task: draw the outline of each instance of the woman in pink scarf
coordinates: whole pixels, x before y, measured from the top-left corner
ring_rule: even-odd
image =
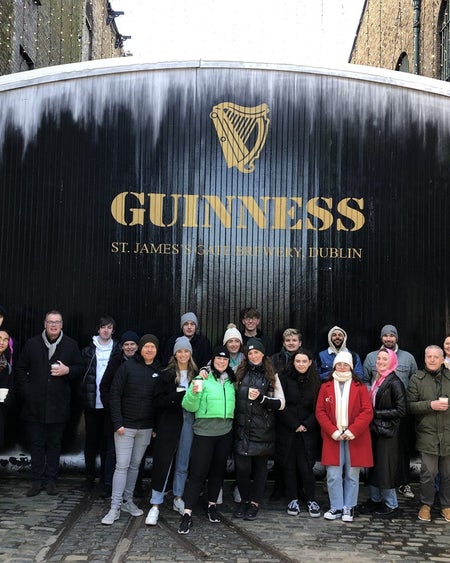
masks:
[[[401,452],[399,440],[399,433],[400,419],[406,415],[406,391],[404,385],[395,373],[398,363],[396,354],[392,350],[383,348],[378,352],[376,364],[377,375],[370,391],[370,396],[374,411],[374,417],[371,428],[374,465],[369,471],[368,480],[370,491],[370,499],[361,506],[361,513],[371,513],[378,517],[389,518],[398,517],[398,506],[396,488],[404,482],[404,477],[402,473]]]

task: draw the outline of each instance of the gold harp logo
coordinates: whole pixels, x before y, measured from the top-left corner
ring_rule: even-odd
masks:
[[[213,107],[210,115],[216,130],[228,168],[235,167],[242,173],[252,173],[255,169],[254,161],[258,159],[266,141],[270,121],[268,117],[269,109],[268,105],[264,103],[254,107],[246,107],[230,102],[223,102]]]

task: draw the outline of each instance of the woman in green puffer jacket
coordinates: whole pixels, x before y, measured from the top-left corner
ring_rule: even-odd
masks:
[[[235,403],[234,372],[229,366],[230,357],[227,349],[221,345],[214,350],[208,375],[206,379],[199,377],[193,380],[182,402],[182,407],[196,415],[193,427],[194,433],[194,438],[191,451],[191,464],[189,480],[184,494],[185,510],[180,522],[178,533],[187,535],[192,525],[192,509],[199,497],[205,480],[208,479],[208,517],[210,522],[218,523],[221,519],[216,507],[216,503],[223,481],[228,456],[231,450],[233,435],[232,431]]]

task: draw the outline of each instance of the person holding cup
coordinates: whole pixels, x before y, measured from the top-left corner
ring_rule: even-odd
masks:
[[[207,514],[210,522],[217,523],[221,522],[221,517],[217,510],[217,499],[223,483],[228,455],[231,450],[233,437],[232,433],[235,402],[234,373],[229,364],[231,355],[225,346],[219,346],[214,349],[207,378],[195,378],[192,382],[182,401],[183,407],[188,411],[194,413],[195,419],[193,427],[194,437],[192,448],[190,477],[187,484],[184,498],[185,502],[185,509],[178,528],[178,534],[188,534],[192,525],[192,511],[199,498],[203,485],[207,478],[208,484],[207,492],[208,498]]]
[[[2,327],[0,327],[0,447],[2,447],[4,443],[4,439],[6,415],[8,402],[10,401],[11,373],[11,366],[5,354],[9,349],[10,336],[9,332]]]
[[[32,485],[25,494],[31,497],[37,495],[45,488],[48,495],[57,495],[56,481],[58,477],[59,465],[63,434],[66,424],[70,417],[72,384],[84,374],[84,363],[77,343],[63,332],[63,319],[60,311],[52,310],[45,315],[43,332],[31,338],[26,342],[15,366],[15,379],[17,384],[18,394],[22,404],[22,418],[26,421],[30,439]]]
[[[407,391],[407,405],[410,412],[415,416],[416,440],[416,447],[421,456],[420,487],[420,494],[421,506],[418,513],[418,519],[425,522],[431,522],[431,512],[437,492],[441,508],[440,513],[446,522],[450,522],[450,413],[448,401],[450,394],[450,370],[445,367],[443,349],[436,345],[430,345],[425,350],[425,366],[423,370],[419,370],[411,379]],[[439,473],[439,490],[436,492],[436,477]]]
[[[173,462],[175,462],[173,485],[174,500],[173,509],[184,514],[184,502],[182,498],[186,481],[193,435],[192,427],[194,418],[193,414],[182,408],[182,401],[187,389],[197,372],[197,368],[192,357],[192,348],[188,337],[179,337],[175,342],[172,355],[166,368],[161,373],[155,389],[154,402],[157,414],[156,419],[153,457],[151,507],[148,513],[145,523],[151,526],[156,525],[159,517],[159,506],[163,503],[166,488]]]
[[[258,338],[251,337],[246,344],[246,352],[247,358],[238,368],[236,374],[237,395],[236,400],[235,429],[235,444],[234,448],[237,484],[241,496],[241,500],[233,514],[236,518],[251,520],[256,519],[266,484],[268,469],[267,464],[269,456],[274,454],[275,444],[275,411],[285,409],[285,397],[277,374],[275,373],[271,359],[265,355],[265,348],[263,342]]]

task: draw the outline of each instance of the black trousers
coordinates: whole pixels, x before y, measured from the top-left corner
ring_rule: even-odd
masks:
[[[106,450],[105,421],[105,409],[85,409],[84,413],[85,421],[85,445],[84,449],[85,465],[85,475],[94,477],[96,473],[96,458],[98,453],[100,453],[101,463],[101,470],[100,474],[103,481],[104,477],[104,473]]]
[[[286,486],[286,494],[289,502],[298,498],[299,483],[298,482],[298,474],[301,478],[301,482],[308,502],[315,500],[315,491],[316,483],[313,470],[314,464],[314,460],[309,458],[307,452],[302,433],[296,433],[286,460],[286,464],[284,468],[284,475]]]
[[[219,436],[204,436],[194,435],[191,451],[191,457],[189,479],[185,489],[184,499],[185,503],[185,508],[192,510],[199,498],[205,480],[208,479],[208,501],[216,503],[224,478],[228,456],[231,450],[233,437],[232,430],[226,434]]]
[[[44,485],[50,482],[55,482],[57,478],[58,474],[62,440],[65,423],[49,423],[29,422],[28,427],[30,440],[31,458],[31,473],[33,482],[38,482]]]

